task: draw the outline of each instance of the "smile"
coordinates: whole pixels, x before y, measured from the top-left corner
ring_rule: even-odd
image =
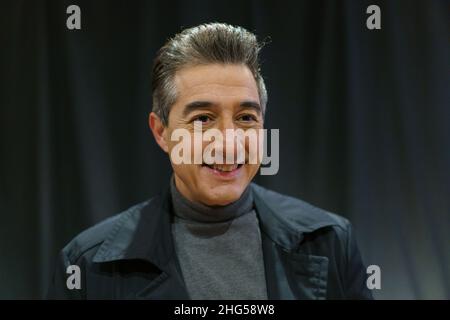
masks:
[[[223,172],[231,172],[241,167],[243,165],[241,164],[224,165],[218,164],[214,164],[210,165],[204,164],[206,166],[210,168],[210,169],[217,170]]]
[[[212,164],[210,165],[206,164],[202,164],[202,167],[206,168],[209,171],[217,176],[219,176],[225,178],[232,178],[236,176],[242,167],[244,165],[240,164],[233,164],[229,165],[223,164]]]

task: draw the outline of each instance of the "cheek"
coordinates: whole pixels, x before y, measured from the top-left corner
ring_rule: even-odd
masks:
[[[256,170],[258,169],[261,163],[263,154],[263,137],[258,136],[257,134],[256,138],[249,139],[245,139],[245,143],[244,147],[245,149],[246,159],[250,165],[255,166],[256,166]]]
[[[246,170],[250,179],[254,177],[259,169],[260,165],[261,164],[247,164],[246,166]]]
[[[177,164],[172,164],[173,171],[187,184],[192,184],[191,186],[197,185],[198,183],[202,183],[202,179],[199,179],[199,177],[198,166],[194,165],[184,164],[175,165]]]

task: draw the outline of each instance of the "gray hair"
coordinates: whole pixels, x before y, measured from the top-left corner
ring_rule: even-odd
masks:
[[[159,51],[154,61],[152,73],[153,110],[161,119],[164,125],[168,125],[168,118],[170,110],[177,98],[177,94],[174,82],[175,73],[183,67],[214,63],[229,64],[243,64],[247,66],[253,75],[257,85],[261,107],[264,116],[267,102],[267,93],[264,82],[260,72],[259,53],[264,44],[258,42],[255,35],[243,28],[222,23],[209,23],[186,29],[169,39]]]

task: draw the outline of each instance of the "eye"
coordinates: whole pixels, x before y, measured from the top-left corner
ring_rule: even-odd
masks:
[[[203,123],[206,123],[210,121],[212,119],[207,115],[200,115],[196,117],[192,120],[195,121],[199,121]]]
[[[250,114],[246,114],[239,116],[238,120],[241,121],[245,122],[256,121],[256,117]]]

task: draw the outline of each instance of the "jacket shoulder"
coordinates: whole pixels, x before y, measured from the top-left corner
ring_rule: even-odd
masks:
[[[344,232],[348,230],[350,223],[347,219],[337,214],[326,211],[300,199],[282,194],[262,187],[253,183],[252,186],[255,194],[270,210],[276,217],[280,221],[289,226],[294,230],[306,232],[312,232],[321,228],[329,226],[339,229]]]
[[[89,251],[95,251],[106,241],[115,235],[120,230],[128,225],[128,227],[135,225],[139,218],[142,208],[149,204],[153,200],[151,199],[135,205],[113,216],[106,219],[83,231],[76,236],[63,248],[62,252],[70,261],[75,262]]]

